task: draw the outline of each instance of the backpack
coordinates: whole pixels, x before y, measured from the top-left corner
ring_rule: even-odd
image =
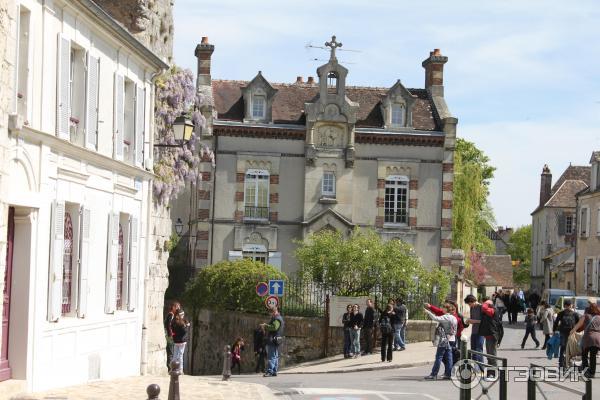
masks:
[[[570,332],[577,322],[575,316],[575,312],[571,310],[568,312],[565,310],[562,315],[561,321],[559,329],[561,333],[564,332]]]
[[[380,329],[382,334],[386,335],[391,333],[392,331],[392,327],[390,322],[390,318],[387,316],[382,316],[381,320],[380,321]]]
[[[500,345],[504,334],[503,326],[501,320],[501,316],[496,307],[494,307],[494,316],[492,317],[488,316],[486,313],[482,312],[482,316],[481,323],[479,330],[479,334],[482,336],[493,336],[497,341],[497,345]]]
[[[446,332],[442,325],[438,324],[436,328],[435,335],[433,342],[435,344],[437,344],[437,347],[441,347],[446,348],[449,346],[449,343]]]

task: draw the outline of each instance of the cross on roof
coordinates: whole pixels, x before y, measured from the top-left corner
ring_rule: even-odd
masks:
[[[342,43],[336,41],[336,37],[334,34],[330,42],[325,42],[325,46],[330,47],[331,51],[330,60],[334,60],[338,61],[335,54],[336,48],[342,47]]]

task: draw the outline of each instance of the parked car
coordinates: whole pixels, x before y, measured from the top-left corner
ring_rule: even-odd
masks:
[[[583,315],[590,302],[594,302],[599,305],[600,305],[600,299],[596,298],[597,297],[579,296],[575,296],[572,300],[574,305],[574,309],[581,315]]]
[[[576,296],[574,291],[561,289],[547,289],[543,292],[541,300],[545,301],[555,309],[555,313],[561,311],[563,307],[564,298],[572,298]],[[539,312],[539,306],[537,311],[536,309],[536,313]]]

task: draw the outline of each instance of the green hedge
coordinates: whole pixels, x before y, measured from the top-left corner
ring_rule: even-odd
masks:
[[[223,261],[204,268],[187,284],[183,297],[184,304],[188,307],[198,310],[204,308],[215,310],[223,310],[253,312],[265,312],[264,298],[258,297],[255,291],[258,282],[266,282],[271,279],[286,279],[286,275],[280,271],[269,265],[246,259],[233,261]]]

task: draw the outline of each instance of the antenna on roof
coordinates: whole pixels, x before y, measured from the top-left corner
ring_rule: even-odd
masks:
[[[313,43],[309,41],[305,46],[306,49],[313,48],[325,50],[330,51],[330,49],[324,46],[318,46],[311,44]],[[361,50],[349,49],[338,48],[337,51],[341,51],[352,52],[360,53],[362,52]]]
[[[329,62],[329,60],[314,58],[313,58],[308,61],[314,61],[325,62],[325,63]],[[346,64],[357,64],[354,62],[347,62],[342,60],[341,63]]]

